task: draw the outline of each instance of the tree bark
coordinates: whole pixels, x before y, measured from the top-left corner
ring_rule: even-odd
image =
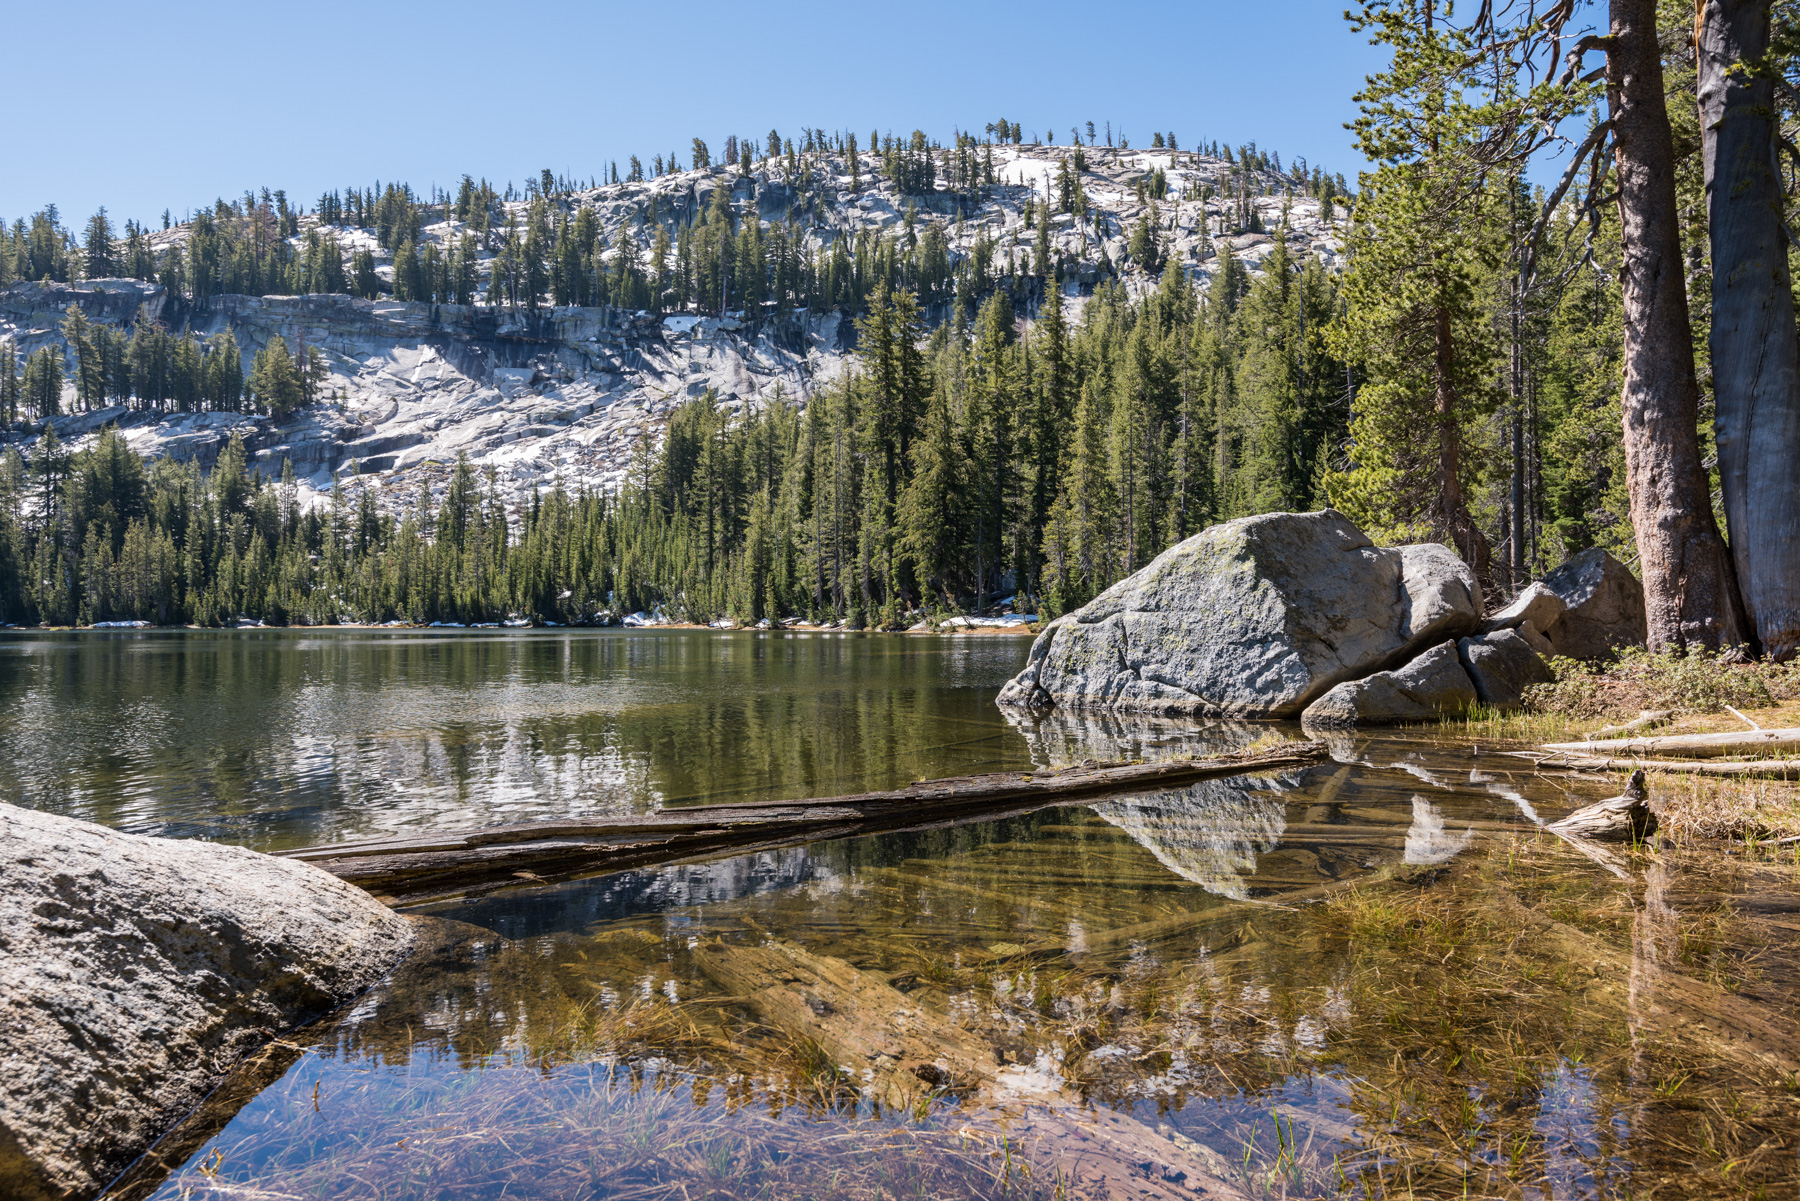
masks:
[[[1461,443],[1460,412],[1461,399],[1456,388],[1453,363],[1454,345],[1450,309],[1441,305],[1433,316],[1435,387],[1434,403],[1438,432],[1438,515],[1444,529],[1485,590],[1492,591],[1490,544],[1470,514],[1462,488],[1460,474]]]
[[[1623,250],[1624,377],[1621,396],[1628,491],[1645,592],[1650,650],[1659,651],[1733,647],[1744,643],[1744,630],[1731,561],[1712,514],[1709,484],[1701,463],[1697,434],[1699,397],[1677,219],[1673,150],[1655,22],[1656,0],[1611,0],[1606,72],[1608,103],[1614,130]]]
[[[1783,192],[1776,159],[1778,130],[1772,78],[1754,76],[1743,64],[1761,59],[1768,50],[1770,0],[1704,0],[1697,29],[1698,89],[1712,262],[1712,322],[1710,340],[1716,407],[1715,430],[1727,530],[1747,624],[1771,659],[1791,658],[1800,639],[1800,490],[1793,486],[1795,464],[1800,461],[1800,351],[1787,258]]]

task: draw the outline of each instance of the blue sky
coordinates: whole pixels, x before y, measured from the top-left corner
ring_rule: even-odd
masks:
[[[308,2],[303,4],[25,5],[9,13],[7,84],[14,114],[0,152],[0,215],[9,221],[54,201],[72,226],[104,203],[118,224],[130,216],[147,221],[255,187],[281,187],[310,206],[321,190],[399,179],[421,188],[450,185],[463,173],[519,182],[544,166],[582,179],[631,154],[682,153],[699,134],[718,152],[727,133],[797,132],[803,125],[903,133],[917,127],[938,138],[1006,116],[1032,134],[1054,123],[1059,144],[1078,121],[1108,122],[1144,146],[1153,130],[1174,129],[1185,148],[1204,138],[1249,142],[1353,176],[1359,163],[1343,125],[1353,114],[1351,95],[1382,57],[1342,21],[1344,1],[980,4],[651,3],[502,5]]]

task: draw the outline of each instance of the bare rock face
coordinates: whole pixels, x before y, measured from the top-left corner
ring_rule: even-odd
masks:
[[[410,924],[365,893],[311,866],[236,847],[125,834],[89,823],[0,804],[0,1059],[6,1082],[0,1094],[0,1195],[12,1201],[81,1197],[97,1191],[205,1094],[236,1060],[281,1030],[314,1019],[365,989],[406,955],[414,940]]]
[[[1482,704],[1500,708],[1516,706],[1522,698],[1524,689],[1531,684],[1553,682],[1554,676],[1545,662],[1516,630],[1500,630],[1477,637],[1463,638],[1458,645],[1459,656]]]
[[[1480,588],[1466,565],[1448,548],[1432,544],[1379,549],[1341,513],[1326,511],[1261,515],[1218,525],[1177,544],[1079,610],[1053,621],[1035,641],[1027,667],[1000,692],[1000,704],[1030,708],[1103,708],[1177,714],[1293,717],[1337,684],[1404,664],[1424,649],[1475,630],[1481,610]]]
[[[1337,685],[1306,709],[1301,718],[1307,725],[1330,726],[1382,725],[1460,715],[1476,703],[1476,690],[1459,659],[1455,642],[1446,640],[1403,667]]]

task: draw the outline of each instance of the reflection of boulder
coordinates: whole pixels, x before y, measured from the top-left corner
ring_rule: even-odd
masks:
[[[1473,631],[1481,612],[1481,591],[1470,570],[1448,548],[1433,544],[1378,549],[1343,514],[1328,510],[1311,513],[1272,513],[1217,525],[1166,550],[1142,570],[1050,624],[1035,642],[1026,668],[999,693],[1002,706],[1101,708],[1184,714],[1293,717],[1336,684],[1402,665],[1427,648]]]
[[[1002,708],[1004,717],[1028,742],[1034,763],[1040,767],[1061,767],[1087,760],[1154,759],[1208,755],[1242,749],[1268,732],[1268,727],[1234,720],[1182,721],[1100,710],[1058,709],[1039,711]]]
[[[1248,898],[1248,876],[1254,873],[1259,855],[1274,851],[1286,827],[1283,793],[1295,781],[1238,777],[1200,782],[1185,788],[1096,803],[1093,811],[1137,840],[1171,871],[1217,895],[1240,900]]]

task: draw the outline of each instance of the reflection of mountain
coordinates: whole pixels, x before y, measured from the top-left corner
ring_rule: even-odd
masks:
[[[1191,719],[1174,720],[1104,711],[1078,711],[1060,707],[1049,711],[1031,712],[1008,708],[1000,711],[1029,744],[1034,763],[1041,768],[1069,765],[1083,760],[1160,759],[1220,753],[1245,747],[1270,729],[1269,724],[1226,720],[1198,722]]]
[[[1095,813],[1128,833],[1174,873],[1218,895],[1240,900],[1248,898],[1248,877],[1255,872],[1259,855],[1274,851],[1286,826],[1283,792],[1294,786],[1295,779],[1232,778],[1199,782],[1190,787],[1094,804]]]

